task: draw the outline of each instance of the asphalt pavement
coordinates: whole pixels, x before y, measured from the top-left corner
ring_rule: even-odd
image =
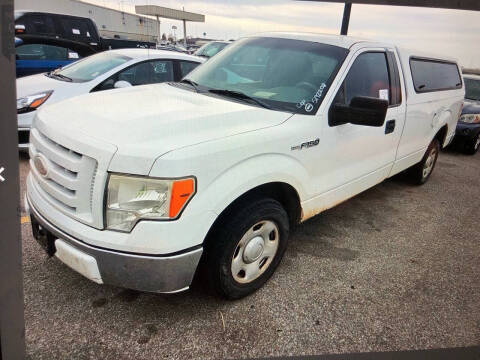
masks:
[[[450,151],[442,152],[430,181],[422,187],[412,186],[401,177],[390,179],[350,200],[300,225],[292,235],[285,257],[274,275],[263,289],[242,300],[230,302],[215,297],[198,284],[190,291],[174,295],[149,294],[93,283],[68,268],[55,258],[49,260],[32,237],[28,218],[22,216],[23,257],[27,354],[32,359],[220,359],[438,348],[480,345],[480,153],[472,157]],[[29,162],[22,157],[20,169],[22,195]]]

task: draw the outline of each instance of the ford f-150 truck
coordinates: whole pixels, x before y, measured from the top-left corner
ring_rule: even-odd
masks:
[[[198,268],[219,295],[231,299],[243,297],[261,287],[280,264],[293,226],[403,171],[417,184],[424,184],[432,173],[441,147],[448,145],[454,135],[465,93],[462,78],[456,61],[404,50],[390,44],[359,40],[348,37],[310,34],[270,33],[240,39],[186,76],[181,82],[120,89],[82,96],[41,108],[35,118],[30,137],[30,173],[27,180],[26,206],[30,211],[34,236],[49,253],[91,280],[144,291],[170,293],[188,289]]]

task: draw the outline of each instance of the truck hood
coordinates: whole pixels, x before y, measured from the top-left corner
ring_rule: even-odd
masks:
[[[30,95],[45,91],[52,90],[58,90],[64,87],[71,87],[76,85],[73,83],[63,81],[54,79],[48,77],[43,73],[19,78],[16,81],[17,94],[17,98],[19,98]]]
[[[80,96],[53,104],[39,111],[37,117],[37,122],[41,122],[42,127],[47,126],[50,132],[57,132],[58,137],[74,137],[78,141],[88,142],[90,137],[93,142],[102,141],[113,145],[118,149],[109,166],[110,171],[140,174],[147,175],[156,158],[168,152],[184,147],[235,135],[281,124],[293,114],[270,110],[178,88],[168,84],[158,84],[111,90]]]

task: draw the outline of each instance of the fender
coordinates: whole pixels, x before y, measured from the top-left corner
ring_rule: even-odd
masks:
[[[449,109],[443,109],[433,117],[431,125],[432,127],[432,133],[430,137],[429,143],[441,132],[443,127],[447,125],[447,130],[444,135],[442,139],[439,139],[442,148],[448,145],[448,139],[452,136],[451,132],[452,126],[448,122],[448,120],[453,118],[452,111]],[[454,129],[453,132],[454,134]]]
[[[252,157],[235,164],[216,177],[200,195],[206,199],[201,199],[210,202],[210,209],[218,215],[222,213],[231,203],[250,190],[264,184],[275,182],[280,182],[285,183],[293,187],[296,191],[301,201],[307,197],[306,192],[302,184],[307,184],[309,176],[306,170],[300,162],[293,157],[282,154],[263,154]],[[270,170],[268,164],[276,164]],[[222,194],[219,198],[218,194]],[[216,199],[212,203],[212,199]]]
[[[275,182],[285,183],[293,187],[296,191],[300,200],[303,201],[309,197],[309,193],[305,186],[310,183],[310,177],[306,169],[301,162],[291,155],[274,152],[263,153],[242,157],[242,150],[237,148],[231,148],[220,153],[209,151],[207,145],[186,149],[180,149],[163,156],[156,161],[149,176],[163,177],[167,174],[173,177],[187,176],[195,174],[197,181],[197,192],[186,208],[182,216],[199,216],[206,212],[213,212],[218,216],[234,201],[250,190],[264,184]],[[213,223],[213,220],[204,233],[198,236],[205,235]],[[185,168],[189,168],[189,173],[185,173]],[[250,147],[250,152],[255,151]]]

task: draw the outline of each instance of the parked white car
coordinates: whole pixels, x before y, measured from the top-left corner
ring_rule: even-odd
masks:
[[[19,149],[28,150],[30,126],[38,108],[72,97],[87,93],[116,88],[173,81],[178,81],[200,64],[206,60],[202,58],[174,52],[135,48],[114,50],[99,53],[83,59],[52,72],[34,75],[17,79],[17,101]]]
[[[243,297],[261,287],[274,272],[286,249],[290,231],[293,226],[407,169],[413,181],[421,185],[430,178],[441,147],[452,141],[465,93],[457,62],[399,49],[391,44],[357,40],[349,37],[306,34],[271,33],[239,40],[195,70],[179,83],[153,85],[83,96],[52,105],[38,112],[31,133],[31,171],[27,180],[26,206],[30,211],[34,236],[52,255],[93,281],[147,291],[169,293],[187,290],[200,263],[213,287],[223,296],[231,299]]]

